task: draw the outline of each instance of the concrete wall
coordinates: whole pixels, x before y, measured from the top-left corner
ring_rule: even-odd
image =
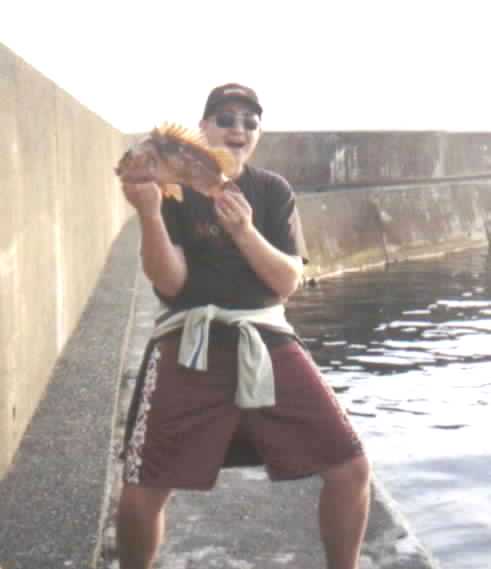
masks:
[[[446,136],[444,154],[444,170],[446,175],[451,176],[460,176],[480,174],[491,174],[491,133],[453,133]]]
[[[328,276],[351,270],[364,270],[388,263],[443,254],[452,251],[485,245],[491,224],[491,181],[477,183],[469,182],[414,186],[376,187],[352,190],[337,190],[314,194],[299,194],[298,201],[311,261],[306,271],[308,277]]]
[[[273,169],[283,174],[298,190],[314,190],[342,185],[374,185],[395,182],[404,182],[452,177],[491,175],[491,133],[402,132],[364,132],[358,133],[296,132],[273,132],[264,134],[258,146],[254,161],[256,165]]]
[[[253,160],[256,165],[274,170],[285,176],[300,193],[298,200],[311,259],[307,272],[308,276],[329,275],[352,269],[362,269],[406,259],[441,254],[449,251],[486,244],[491,227],[491,133],[399,132],[329,133],[322,132],[264,133]]]
[[[77,323],[106,259],[111,243],[131,213],[122,196],[112,170],[127,144],[126,137],[89,111],[5,47],[0,44],[0,166],[2,206],[0,210],[0,477],[4,473],[41,398],[57,358]]]

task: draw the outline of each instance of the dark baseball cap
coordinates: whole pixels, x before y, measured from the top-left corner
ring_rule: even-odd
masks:
[[[221,105],[227,102],[234,101],[239,101],[248,104],[261,117],[263,109],[259,103],[257,95],[252,89],[236,83],[230,83],[214,88],[209,95],[205,107],[203,115],[203,119],[205,119],[212,114]]]

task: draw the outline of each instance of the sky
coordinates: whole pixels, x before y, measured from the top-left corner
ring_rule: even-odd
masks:
[[[0,19],[0,41],[90,109],[123,132],[143,132],[166,121],[177,122],[189,127],[197,126],[210,89],[225,82],[240,82],[255,89],[264,108],[263,126],[266,131],[320,131],[415,130],[491,131],[490,0],[253,0],[240,3],[229,0],[136,0],[132,2],[108,0],[5,0]]]

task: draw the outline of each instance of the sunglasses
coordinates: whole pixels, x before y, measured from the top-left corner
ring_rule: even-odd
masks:
[[[241,120],[243,128],[249,131],[255,131],[259,126],[259,120],[253,116],[247,114],[237,113],[226,111],[215,114],[215,121],[216,125],[220,128],[235,128]]]

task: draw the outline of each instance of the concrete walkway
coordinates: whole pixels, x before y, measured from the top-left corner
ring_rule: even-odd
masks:
[[[120,487],[121,464],[116,458],[120,448],[126,411],[145,344],[151,331],[156,303],[148,283],[142,275],[137,262],[138,230],[133,221],[124,230],[115,244],[105,271],[76,331],[61,357],[43,402],[28,431],[9,475],[0,484],[0,569],[117,568],[115,545],[114,512]],[[176,492],[169,505],[167,542],[160,552],[157,569],[196,569],[200,567],[224,569],[319,569],[325,566],[318,538],[316,504],[320,484],[317,477],[289,483],[270,483],[261,468],[224,470],[216,488],[210,492]],[[373,501],[360,569],[427,569],[437,567],[415,538],[394,504],[378,483],[374,482]]]
[[[5,569],[53,569],[90,567],[98,539],[101,515],[105,508],[107,471],[110,464],[110,449],[115,405],[121,372],[122,355],[134,297],[135,274],[137,269],[138,227],[133,222],[126,226],[114,245],[104,271],[74,333],[60,356],[44,397],[25,435],[9,473],[0,483],[0,568]]]

